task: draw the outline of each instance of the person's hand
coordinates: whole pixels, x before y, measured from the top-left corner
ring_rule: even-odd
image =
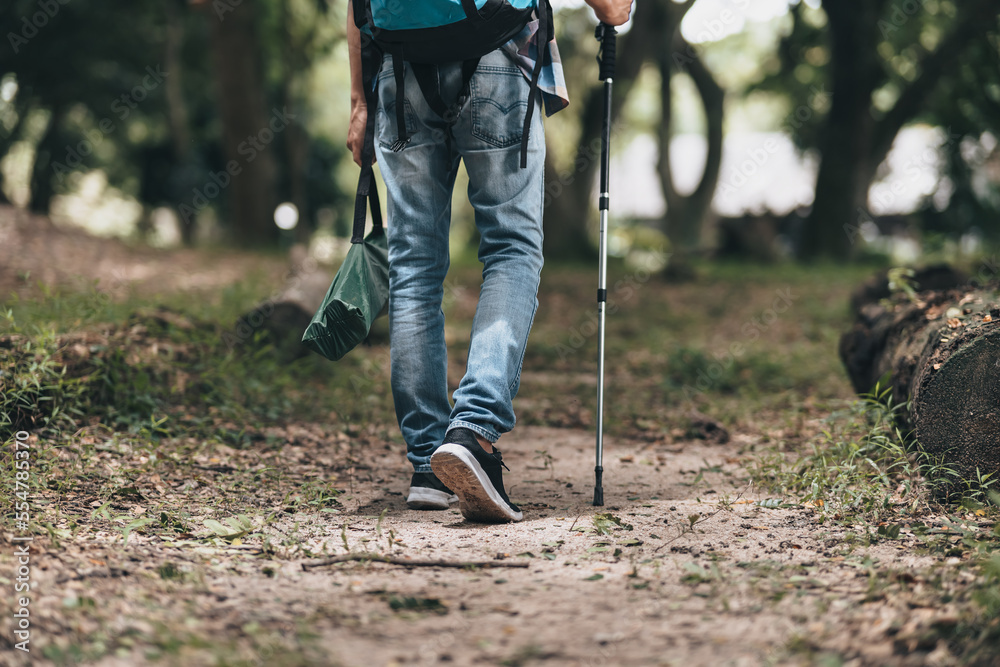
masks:
[[[622,25],[628,21],[631,10],[632,0],[586,0],[587,4],[591,6],[597,16],[598,20],[609,25],[616,26]]]
[[[366,104],[362,103],[354,103],[352,107],[347,139],[347,147],[352,152],[355,163],[361,166],[361,155],[363,150],[368,110]],[[376,161],[373,154],[372,163]]]

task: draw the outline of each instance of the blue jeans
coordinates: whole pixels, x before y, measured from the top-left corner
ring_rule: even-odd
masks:
[[[389,148],[396,139],[396,89],[390,56],[386,56],[377,82],[380,100],[376,121],[376,155],[387,191],[390,292],[391,384],[398,422],[407,447],[407,456],[417,472],[430,472],[429,457],[442,444],[448,428],[467,427],[492,443],[516,424],[512,401],[518,389],[525,346],[537,306],[537,292],[542,264],[542,228],[544,141],[540,99],[531,124],[527,168],[520,169],[520,143],[530,85],[515,64],[499,50],[484,56],[471,80],[468,100],[446,119],[434,112],[426,102],[410,66],[405,67],[405,120],[411,141],[401,152]],[[479,258],[483,265],[483,282],[473,324],[466,372],[453,397],[454,405],[449,401],[443,312],[444,280],[449,267],[449,235],[452,193],[460,160],[464,160],[469,179],[468,193],[480,235]],[[442,98],[447,105],[455,104],[461,89],[461,63],[439,67]]]

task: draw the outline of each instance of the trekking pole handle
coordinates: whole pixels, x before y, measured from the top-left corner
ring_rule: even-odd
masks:
[[[595,36],[600,43],[600,47],[598,55],[599,69],[599,78],[602,82],[608,79],[613,79],[614,75],[616,55],[616,40],[617,32],[614,26],[609,25],[602,22],[596,27]]]

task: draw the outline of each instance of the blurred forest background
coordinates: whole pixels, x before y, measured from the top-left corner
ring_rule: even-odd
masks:
[[[547,121],[546,268],[517,396],[518,429],[502,441],[512,497],[529,520],[501,529],[467,530],[456,509],[433,521],[407,509],[404,494],[412,472],[394,414],[387,319],[377,320],[367,341],[333,365],[298,344],[349,238],[358,170],[345,146],[349,104],[345,0],[0,0],[0,452],[2,508],[0,570],[14,574],[16,532],[31,536],[31,656],[13,663],[16,615],[0,611],[0,663],[179,665],[480,664],[670,664],[1000,665],[1000,499],[996,378],[1000,307],[990,286],[1000,270],[1000,0],[639,0],[619,39],[615,86],[607,337],[599,335],[594,296],[602,90],[597,78],[595,16],[581,0],[553,0],[572,105]],[[457,388],[465,372],[482,271],[463,175],[455,186],[451,266],[444,290],[449,388]],[[949,410],[924,411],[924,419],[969,445],[959,467],[914,447],[904,382],[928,377],[892,360],[894,387],[857,398],[893,352],[931,367]],[[606,354],[607,509],[590,506],[598,369]],[[349,557],[457,559],[427,577],[368,562],[305,572],[305,562],[341,551]],[[957,302],[918,299],[908,266],[942,262],[963,270],[927,272],[965,291]],[[523,568],[472,573],[469,558]],[[941,343],[935,354],[912,354],[911,341]]]
[[[640,0],[620,39],[616,87],[613,178],[614,254],[641,253],[662,265],[667,257],[735,255],[769,261],[787,257],[845,260],[880,255],[901,263],[979,253],[1000,236],[1000,27],[996,0],[902,0]],[[312,243],[317,255],[332,254],[347,234],[357,170],[344,146],[350,99],[344,23],[347,3],[334,0],[137,0],[123,4],[81,0],[8,0],[0,9],[4,40],[0,52],[0,200],[100,234],[158,245],[232,245],[269,248],[293,240]],[[601,108],[592,13],[580,0],[557,1],[558,38],[573,100],[569,109],[548,120],[547,255],[575,259],[593,254],[595,222],[593,189]],[[472,217],[459,181],[453,235],[458,248],[475,240]]]

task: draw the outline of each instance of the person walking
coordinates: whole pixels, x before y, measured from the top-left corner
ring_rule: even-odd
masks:
[[[388,194],[389,308],[391,384],[397,419],[414,469],[406,503],[413,509],[446,509],[456,500],[466,521],[492,523],[522,520],[523,514],[504,491],[502,454],[493,444],[516,425],[512,402],[517,392],[525,348],[537,305],[542,258],[545,141],[541,114],[530,113],[539,98],[549,116],[569,104],[558,53],[550,26],[545,26],[546,0],[517,35],[472,63],[461,61],[431,66],[394,62],[395,56],[386,52],[376,77],[378,108],[368,109],[361,63],[362,34],[354,17],[354,2],[350,3],[347,25],[351,67],[351,112],[347,146],[360,166],[368,114],[375,113],[375,154]],[[449,401],[443,312],[444,280],[449,267],[449,235],[452,191],[461,160],[469,176],[468,194],[480,236],[478,257],[483,265],[483,281],[472,327],[466,373]],[[618,26],[628,21],[632,0],[586,0],[601,22]],[[392,11],[405,13],[429,1],[399,3]]]

